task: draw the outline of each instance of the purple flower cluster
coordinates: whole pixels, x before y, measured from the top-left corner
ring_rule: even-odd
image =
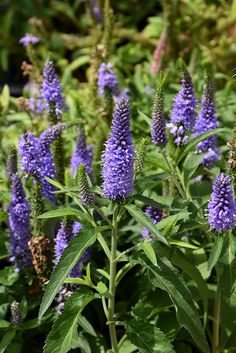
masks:
[[[164,100],[163,87],[164,81],[159,83],[159,87],[158,87],[154,97],[153,107],[152,114],[152,121],[151,132],[152,140],[153,144],[154,144],[158,146],[162,146],[166,145],[167,141],[166,134],[166,125],[164,107]]]
[[[105,91],[105,89],[109,89],[111,93],[113,96],[117,95],[118,91],[118,84],[117,77],[113,69],[113,65],[110,63],[102,63],[99,68],[98,73],[98,91],[100,96],[104,95]]]
[[[210,225],[211,229],[218,231],[224,231],[229,230],[234,228],[236,223],[236,214],[235,201],[233,197],[233,193],[231,187],[231,180],[229,176],[225,176],[222,172],[218,177],[217,175],[215,182],[213,186],[213,191],[211,195],[211,199],[208,205],[208,221]]]
[[[93,13],[93,14],[95,18],[98,23],[102,23],[103,19],[103,17],[101,13],[101,10],[96,0],[89,0]]]
[[[92,181],[92,150],[91,146],[87,146],[86,142],[86,138],[85,131],[83,126],[80,126],[79,129],[76,142],[76,147],[71,159],[71,175],[73,176],[75,172],[78,168],[80,164],[84,164],[86,168],[86,171]]]
[[[195,137],[212,130],[218,127],[219,123],[217,119],[215,114],[214,97],[214,89],[212,79],[208,78],[203,94],[202,98],[202,102],[198,117],[195,124],[194,131],[194,135]],[[208,168],[212,168],[219,158],[219,151],[216,147],[217,139],[215,135],[213,135],[202,141],[197,145],[197,153],[206,153],[202,160],[202,164]]]
[[[21,156],[21,168],[25,173],[30,174],[39,179],[42,185],[43,195],[53,202],[55,202],[55,197],[52,193],[55,189],[55,187],[46,181],[44,177],[48,177],[54,179],[56,175],[55,167],[52,155],[50,149],[50,147],[55,138],[60,135],[65,127],[65,125],[59,122],[58,124],[44,131],[38,139],[33,133],[28,133],[21,136],[19,143],[19,152]]]
[[[28,103],[30,111],[36,114],[42,114],[46,108],[46,105],[44,100],[41,95],[41,93],[40,93],[36,95],[30,98],[29,97]]]
[[[133,170],[134,160],[134,151],[130,129],[130,105],[129,101],[125,99],[122,99],[116,103],[114,110],[114,117],[112,123],[112,130],[110,134],[110,138],[108,139],[103,157],[103,192],[105,197],[112,200],[118,200],[130,195],[133,189],[133,180],[134,174]]]
[[[34,45],[38,44],[40,40],[39,38],[28,33],[26,33],[24,37],[22,37],[19,41],[19,43],[25,47],[29,46],[30,45]]]
[[[162,211],[161,211],[157,208],[151,207],[153,206],[148,206],[145,211],[145,214],[150,218],[153,223],[153,224],[157,224],[162,218]],[[143,228],[142,235],[143,239],[144,238],[148,235],[149,231],[147,228]],[[151,235],[147,238],[150,239],[151,239],[155,236]]]
[[[53,109],[54,110],[56,115],[59,116],[62,114],[62,111],[68,109],[65,99],[62,93],[62,89],[58,79],[54,65],[52,61],[47,61],[44,67],[43,74],[43,80],[41,93],[41,97],[44,99],[45,103],[44,103],[49,110]]]
[[[10,236],[10,259],[15,265],[15,269],[18,273],[20,270],[30,266],[32,262],[31,259],[31,253],[28,247],[28,242],[30,238],[30,207],[27,201],[21,180],[17,173],[11,176],[11,180],[12,186],[11,185],[12,193],[9,214]]]
[[[61,257],[63,252],[68,245],[69,241],[73,238],[78,234],[82,227],[82,225],[78,222],[74,222],[73,225],[62,222],[57,234],[56,238],[55,251],[55,262],[58,263]],[[71,271],[69,275],[67,276],[72,277],[81,277],[81,268],[84,263],[89,260],[91,250],[87,249],[82,256],[78,262]]]
[[[184,72],[184,77],[182,80],[182,85],[181,89],[175,98],[170,119],[171,120],[168,126],[170,128],[170,132],[174,138],[174,143],[179,146],[186,144],[188,142],[188,138],[187,133],[190,132],[195,122],[195,110],[197,102],[193,89],[193,84],[190,76],[186,68]]]

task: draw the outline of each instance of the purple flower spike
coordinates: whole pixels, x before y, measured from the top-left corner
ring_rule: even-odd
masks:
[[[145,214],[150,218],[153,223],[153,224],[157,224],[162,218],[162,211],[161,211],[158,209],[151,206],[148,206],[145,211]],[[144,238],[149,234],[149,232],[147,228],[143,228],[142,235],[143,239]],[[155,236],[151,235],[147,238],[150,239],[151,239]]]
[[[29,46],[30,45],[34,45],[38,44],[40,40],[39,38],[28,33],[26,33],[25,36],[20,39],[19,42],[21,44],[25,47]]]
[[[193,85],[191,77],[186,68],[184,70],[184,77],[182,80],[182,87],[181,89],[175,98],[170,119],[172,121],[167,125],[170,129],[170,133],[174,136],[174,143],[179,146],[183,145],[187,143],[189,138],[188,139],[187,133],[190,132],[195,122],[195,110],[197,102],[193,89]]]
[[[59,116],[62,114],[62,111],[68,109],[67,105],[66,104],[65,98],[63,97],[61,85],[60,85],[53,62],[49,61],[47,61],[44,67],[43,74],[43,82],[42,86],[41,95],[44,100],[46,105],[49,110],[53,107],[55,110],[56,115]]]
[[[18,272],[22,269],[31,266],[32,262],[31,253],[28,247],[28,242],[30,238],[30,208],[29,204],[26,199],[25,193],[22,185],[21,180],[17,173],[11,177],[12,187],[12,194],[9,213],[10,237],[10,259],[15,265],[15,271]]]
[[[103,192],[105,197],[112,200],[119,200],[128,196],[132,193],[133,187],[133,180],[134,174],[133,170],[134,160],[134,151],[130,129],[130,104],[128,100],[122,99],[116,103],[114,110],[114,117],[112,123],[112,130],[110,134],[110,138],[108,139],[103,157],[104,164],[103,165]]]
[[[153,145],[154,144],[158,146],[162,146],[166,145],[167,141],[166,132],[166,125],[164,107],[164,96],[163,87],[165,82],[164,79],[161,79],[155,94],[154,98],[152,114],[152,120],[151,133]]]
[[[25,134],[21,136],[19,143],[19,152],[21,156],[21,165],[22,169],[25,173],[30,174],[39,179],[42,185],[43,195],[53,202],[57,201],[52,193],[55,189],[55,187],[46,181],[44,177],[48,177],[54,180],[56,175],[55,167],[52,155],[50,149],[50,147],[55,138],[59,136],[63,132],[61,131],[65,128],[65,124],[59,123],[44,131],[38,139],[33,133]]]
[[[197,119],[195,124],[194,131],[194,135],[195,137],[212,130],[218,127],[219,123],[217,119],[215,114],[214,95],[214,86],[213,82],[212,77],[208,75],[205,87],[203,92],[201,108]],[[197,145],[197,153],[206,153],[201,162],[204,166],[208,168],[212,168],[219,159],[219,151],[216,147],[217,139],[215,135],[213,135],[202,141]]]
[[[77,138],[76,143],[76,147],[73,155],[71,159],[71,175],[73,176],[75,172],[78,168],[80,164],[84,164],[86,168],[86,171],[92,181],[92,150],[91,146],[87,146],[86,142],[86,138],[85,131],[83,126],[80,126],[79,129]]]
[[[105,91],[105,89],[109,89],[114,96],[117,95],[118,91],[118,84],[117,77],[113,69],[113,65],[110,63],[102,63],[99,68],[98,73],[98,91],[100,96],[104,95]]]
[[[212,230],[219,231],[224,231],[229,230],[234,228],[236,223],[236,213],[235,202],[233,198],[233,193],[231,187],[231,180],[229,176],[225,176],[222,172],[218,177],[217,175],[215,182],[213,186],[213,191],[211,195],[211,199],[208,205],[208,221]]]

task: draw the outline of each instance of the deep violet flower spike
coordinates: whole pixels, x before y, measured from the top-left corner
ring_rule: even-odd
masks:
[[[42,86],[41,95],[44,100],[46,105],[49,110],[54,110],[56,115],[59,116],[62,114],[62,111],[68,109],[65,99],[62,93],[62,89],[57,75],[56,72],[54,64],[52,61],[47,61],[44,67],[43,74],[43,81]]]
[[[109,89],[112,95],[117,95],[118,91],[118,84],[117,77],[113,69],[113,65],[110,63],[102,63],[99,68],[98,73],[98,91],[100,96],[103,96],[105,92],[105,89]]]
[[[167,143],[166,130],[166,125],[164,107],[164,89],[165,79],[161,78],[158,85],[154,98],[152,114],[152,120],[151,133],[153,145],[154,144],[158,146],[163,146]]]
[[[26,33],[24,37],[22,37],[19,41],[19,43],[25,47],[29,46],[30,45],[34,45],[38,44],[40,40],[39,38],[28,33]]]
[[[103,192],[105,197],[112,200],[119,200],[128,196],[132,193],[133,187],[133,180],[134,174],[133,170],[134,160],[134,151],[130,129],[130,104],[128,100],[122,98],[122,99],[115,104],[114,113],[112,124],[112,130],[110,134],[110,138],[108,139],[103,157]]]
[[[218,127],[219,123],[215,113],[214,94],[214,86],[213,75],[212,71],[208,67],[205,85],[202,97],[201,108],[195,124],[194,131],[194,137],[198,136],[204,133],[212,130]],[[197,153],[205,153],[201,163],[208,168],[212,168],[219,158],[219,151],[216,146],[217,142],[217,138],[214,134],[206,139],[197,144]]]
[[[91,180],[92,178],[92,151],[91,146],[87,146],[86,142],[86,138],[85,131],[83,125],[79,125],[78,133],[76,141],[76,145],[75,150],[71,159],[71,175],[73,176],[75,172],[78,168],[80,164],[84,164],[86,168],[86,171],[90,178]]]
[[[25,195],[25,194],[21,180],[17,173],[11,179],[12,184],[11,187],[12,194],[9,212],[10,240],[10,260],[14,263],[15,267],[15,271],[18,272],[23,269],[27,267],[31,266],[31,255],[30,251],[28,247],[28,242],[30,238],[30,207]]]
[[[213,186],[213,191],[211,195],[211,199],[208,205],[208,221],[212,230],[219,231],[224,231],[229,230],[234,228],[236,223],[236,214],[235,201],[233,197],[233,194],[231,186],[231,180],[229,176],[225,176],[222,172],[218,177],[217,175],[215,182]]]
[[[153,223],[153,224],[157,224],[162,218],[162,211],[161,211],[157,208],[150,206],[148,206],[145,211],[145,214],[150,218]],[[147,228],[143,228],[142,235],[143,239],[144,238],[148,235],[149,232]],[[155,236],[151,235],[147,238],[150,239],[151,239]]]
[[[42,186],[43,195],[51,201],[55,203],[56,199],[52,192],[55,191],[55,187],[46,180],[45,177],[48,177],[55,180],[56,174],[55,166],[54,162],[50,147],[55,138],[61,135],[62,132],[66,125],[62,123],[58,123],[58,124],[46,130],[42,133],[38,139],[38,157],[37,157],[40,162],[40,179]]]
[[[172,109],[170,120],[170,122],[167,126],[170,128],[170,132],[174,138],[174,143],[179,146],[186,144],[188,141],[188,133],[191,132],[195,122],[195,110],[197,102],[193,89],[193,85],[191,77],[184,63],[181,63],[183,74],[182,85],[181,89],[174,99],[174,103]]]

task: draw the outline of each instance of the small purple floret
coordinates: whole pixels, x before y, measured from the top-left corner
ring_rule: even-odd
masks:
[[[26,33],[25,36],[20,39],[19,42],[21,44],[25,47],[27,47],[29,45],[34,45],[38,44],[40,40],[39,38],[28,33]]]
[[[133,170],[134,158],[134,151],[130,129],[130,105],[129,101],[125,99],[122,99],[116,103],[114,110],[114,115],[112,123],[112,130],[110,134],[110,137],[106,143],[106,147],[103,156],[103,192],[105,197],[112,200],[120,200],[130,195],[133,189],[133,180],[134,174]]]
[[[157,208],[151,207],[153,206],[148,206],[145,211],[145,214],[150,218],[153,223],[153,224],[157,224],[162,218],[162,211],[161,211]],[[143,228],[142,235],[143,239],[144,238],[149,234],[149,230],[147,228]],[[147,238],[150,239],[151,239],[155,236],[151,235]]]
[[[218,177],[217,175],[215,182],[213,186],[213,191],[211,195],[211,199],[208,205],[208,221],[212,230],[219,231],[224,231],[229,230],[234,228],[236,223],[236,214],[235,201],[233,197],[233,194],[231,186],[231,180],[229,176],[225,176],[222,172]]]

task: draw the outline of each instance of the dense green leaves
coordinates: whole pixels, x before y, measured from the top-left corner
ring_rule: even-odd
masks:
[[[208,353],[209,349],[201,322],[195,306],[193,302],[191,294],[183,280],[181,276],[172,265],[168,259],[163,257],[157,257],[157,266],[155,266],[148,261],[145,257],[139,255],[138,260],[136,260],[144,266],[149,272],[150,279],[154,286],[158,287],[166,291],[169,295],[176,309],[176,312],[179,323],[189,332],[195,341],[202,351]]]
[[[44,294],[41,305],[39,314],[39,318],[41,318],[48,308],[52,302],[63,282],[66,277],[71,270],[80,258],[86,249],[94,243],[96,239],[96,234],[94,228],[88,228],[84,227],[75,238],[72,239],[68,246],[63,253],[61,258],[58,264],[53,272],[49,282],[46,288],[45,294]]]
[[[51,331],[46,341],[43,353],[65,353],[69,351],[73,346],[74,340],[78,339],[77,328],[79,322],[88,327],[88,322],[81,316],[81,312],[87,304],[98,297],[94,293],[87,289],[82,288],[77,291],[73,293],[66,303],[64,309],[62,313],[55,322]],[[90,332],[92,327],[89,327]],[[94,334],[93,329],[92,332]]]
[[[146,321],[138,321],[134,319],[127,322],[127,336],[130,342],[134,344],[139,350],[139,352],[146,353],[174,353],[173,347],[168,339],[162,331],[153,325],[152,325]]]

